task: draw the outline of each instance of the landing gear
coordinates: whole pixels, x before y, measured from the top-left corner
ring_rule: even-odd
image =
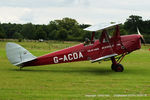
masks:
[[[119,64],[113,65],[115,64],[112,64],[111,69],[115,71],[116,72],[123,72],[124,68],[123,65]]]
[[[22,69],[22,67],[20,67],[20,72]]]
[[[115,65],[113,63],[111,66],[112,71],[113,70],[115,70]]]
[[[23,67],[20,66],[19,68],[20,70],[21,71]]]
[[[116,61],[115,57],[111,57],[112,62],[111,69],[115,71],[116,72],[123,72],[124,70],[123,64],[122,66],[120,63],[124,57],[125,57],[126,53],[124,54]]]

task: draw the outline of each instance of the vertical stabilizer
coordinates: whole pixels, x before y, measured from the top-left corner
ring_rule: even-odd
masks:
[[[14,65],[17,66],[24,66],[22,64],[26,62],[31,61],[36,59],[36,57],[34,56],[27,50],[21,46],[15,43],[10,43],[10,42],[6,44],[6,52],[8,60]]]

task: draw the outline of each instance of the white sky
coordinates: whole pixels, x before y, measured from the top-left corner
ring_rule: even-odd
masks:
[[[74,18],[75,19],[81,24],[93,24],[109,22],[125,22],[126,19],[131,15],[138,15],[142,16],[144,20],[150,20],[150,1],[148,0],[0,0],[0,22],[2,23],[6,23],[10,22],[13,23],[26,23],[31,22],[35,24],[47,24],[51,21],[56,19],[60,19],[66,17]]]

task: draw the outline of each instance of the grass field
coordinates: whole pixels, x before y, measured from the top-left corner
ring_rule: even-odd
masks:
[[[124,72],[115,72],[110,69],[111,62],[102,62],[101,64],[97,63],[92,64],[89,62],[82,62],[62,64],[50,65],[45,66],[29,67],[25,68],[20,71],[18,67],[11,65],[7,59],[5,51],[5,46],[6,42],[0,42],[0,100],[100,100],[98,99],[105,100],[118,100],[131,99],[138,100],[145,99],[150,100],[150,51],[148,50],[150,46],[146,46],[141,49],[134,52],[126,56],[122,63],[125,68]],[[52,41],[47,43],[41,42],[24,42],[18,43],[27,49],[36,56],[38,56],[57,50],[77,44],[79,42],[62,42]]]

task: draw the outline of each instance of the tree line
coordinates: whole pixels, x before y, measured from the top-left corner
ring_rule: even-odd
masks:
[[[58,20],[50,21],[48,25],[37,25],[30,23],[25,24],[5,23],[0,23],[0,38],[3,39],[20,39],[18,40],[24,39],[37,40],[41,39],[46,40],[52,40],[71,41],[85,41],[83,40],[87,37],[90,38],[91,34],[92,33],[83,30],[83,29],[88,27],[91,25],[87,24],[79,24],[75,19],[69,18],[64,18],[60,20]],[[136,34],[137,32],[137,26],[141,32],[144,36],[146,40],[147,43],[150,43],[150,20],[142,20],[142,16],[132,15],[127,18],[125,22],[125,23],[120,26],[121,35]],[[99,38],[99,34],[96,34],[96,37]]]

